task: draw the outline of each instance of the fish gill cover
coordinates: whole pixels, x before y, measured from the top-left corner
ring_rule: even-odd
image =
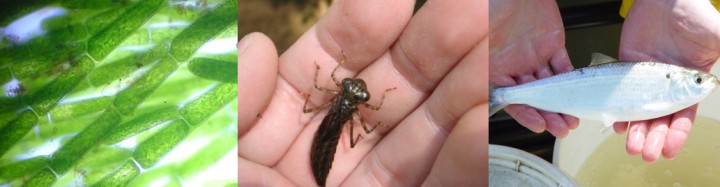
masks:
[[[166,0],[127,0],[105,1],[67,0],[48,0],[44,1],[12,1],[0,3],[0,82],[3,86],[0,93],[0,185],[17,186],[83,186],[88,185],[111,186],[223,186],[236,184],[237,114],[236,52],[234,44],[237,40],[237,0],[208,0],[188,1]]]

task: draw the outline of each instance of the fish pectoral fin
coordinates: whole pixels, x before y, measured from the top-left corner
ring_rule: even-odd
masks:
[[[604,114],[601,114],[603,123],[606,128],[609,127],[610,127],[618,120],[615,117],[606,113],[602,113]]]
[[[600,133],[603,134],[607,132],[607,131],[613,127],[610,126],[605,126],[601,128]]]
[[[603,127],[600,131],[601,134],[603,134],[609,130],[607,129],[611,129],[613,125],[616,121],[617,119],[611,115],[604,113],[602,114],[601,114],[603,122]]]
[[[614,58],[604,54],[595,52],[591,54],[591,62],[589,66],[594,66],[607,63],[613,62],[617,62],[618,60]]]

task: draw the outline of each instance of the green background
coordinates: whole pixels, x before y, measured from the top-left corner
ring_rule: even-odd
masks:
[[[66,14],[45,20],[41,26],[48,32],[23,44],[15,44],[4,38],[0,45],[0,85],[16,79],[25,89],[17,96],[0,95],[0,184],[42,186],[121,186],[125,185],[136,186],[236,186],[237,112],[236,49],[220,53],[198,52],[202,45],[214,45],[219,41],[237,40],[237,1],[179,1],[149,0],[139,1],[33,0],[0,3],[0,26],[4,27],[21,17],[44,7],[65,8]]]

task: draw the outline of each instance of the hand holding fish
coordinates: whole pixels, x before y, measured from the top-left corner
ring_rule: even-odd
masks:
[[[549,6],[555,2],[532,2],[539,4],[515,3],[511,10],[502,10],[504,2],[494,1],[494,10],[512,15],[519,14],[519,18],[500,14],[498,20],[491,20],[492,35],[491,56],[491,82],[500,87],[524,83],[518,86],[499,88],[490,94],[490,110],[491,114],[508,104],[525,104],[548,111],[557,112],[587,119],[603,121],[608,126],[617,121],[631,121],[627,144],[627,152],[634,155],[642,152],[644,161],[655,162],[661,153],[668,159],[674,158],[687,138],[697,108],[696,104],[715,89],[720,84],[715,76],[706,73],[720,56],[720,14],[706,1],[663,1],[637,0],[631,9],[623,28],[620,50],[621,63],[604,55],[595,55],[593,60],[600,63],[584,68],[547,78],[550,74],[545,66],[549,60],[556,73],[564,72],[552,61],[557,61],[555,51],[565,52],[553,46],[563,45],[562,36],[556,36],[554,40],[546,40],[555,34],[562,35],[562,25],[552,16],[557,14],[557,8]],[[520,123],[533,130],[533,125],[528,125],[528,115],[520,115],[509,105],[505,110]],[[564,125],[569,123],[556,116],[554,121],[545,117],[548,129],[552,134],[552,123]],[[615,123],[615,130],[622,134],[627,128],[627,123]],[[528,108],[520,111],[538,116],[534,109]],[[553,133],[556,137],[563,137],[565,133]],[[548,23],[540,22],[539,17],[552,22]],[[535,10],[539,8],[552,13]],[[618,62],[599,65],[604,62]],[[530,7],[535,11],[524,10]],[[554,26],[555,30],[546,28]],[[506,42],[514,40],[522,42]]]
[[[636,0],[628,15],[622,30],[619,60],[628,61],[659,61],[708,72],[720,55],[720,13],[707,1],[680,0],[674,1]],[[672,159],[677,156],[686,140],[694,121],[697,105],[695,105],[670,115],[651,120],[630,122],[628,130],[628,123],[617,123],[613,126],[616,132],[621,133],[628,131],[628,136],[626,149],[629,154],[634,155],[642,153],[643,160],[651,163],[657,160],[661,154],[667,159]]]
[[[331,100],[334,95],[315,90],[315,74],[318,70],[317,87],[337,88],[330,77],[334,67],[338,67],[334,74],[339,80],[350,77],[365,80],[370,96],[368,104],[379,105],[384,90],[394,87],[398,88],[388,94],[382,107],[376,111],[358,106],[366,124],[384,124],[367,135],[361,128],[357,119],[352,126],[350,121],[343,127],[333,162],[326,179],[326,186],[419,186],[423,184],[455,186],[481,186],[488,183],[481,176],[487,176],[487,137],[487,123],[487,106],[482,104],[487,97],[487,66],[488,34],[486,2],[473,0],[461,1],[428,1],[413,15],[413,1],[335,1],[320,20],[279,57],[270,39],[258,33],[249,34],[241,40],[238,57],[238,122],[239,186],[318,186],[311,168],[310,154],[313,138],[328,110],[304,113],[305,95],[309,95],[308,107],[319,106]],[[348,131],[353,127],[364,136],[351,148]],[[339,66],[342,55],[346,55],[346,62]],[[463,167],[455,167],[458,162],[463,163]]]
[[[491,16],[490,25],[491,30],[490,59],[492,69],[490,73],[490,83],[501,87],[517,85],[552,76],[553,72],[557,74],[573,70],[564,45],[564,30],[556,2],[552,0],[531,1],[513,0],[498,0],[489,2],[494,14],[501,14]],[[576,128],[580,122],[577,118],[567,115],[537,110],[526,105],[510,105],[505,107],[505,111],[527,128],[538,133],[546,130],[557,137],[565,137],[570,130]]]

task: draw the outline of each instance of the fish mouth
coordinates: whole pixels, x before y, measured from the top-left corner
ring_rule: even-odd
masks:
[[[707,76],[708,77],[711,79],[712,84],[716,85],[716,86],[720,85],[720,79],[718,79],[715,75],[708,73]]]
[[[719,86],[720,88],[720,80],[716,77],[714,75],[710,75],[712,84],[711,83],[712,87],[711,90],[713,91],[718,89]]]

